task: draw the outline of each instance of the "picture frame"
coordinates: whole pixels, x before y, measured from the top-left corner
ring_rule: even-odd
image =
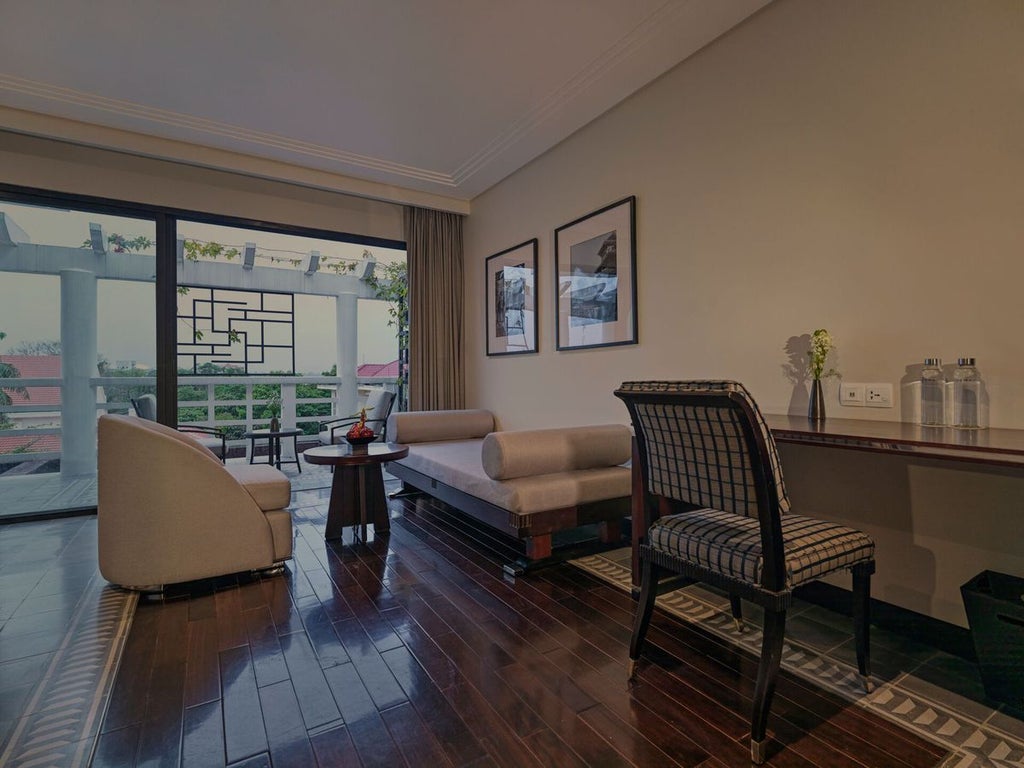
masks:
[[[637,316],[635,215],[636,197],[631,196],[615,202],[555,229],[556,305],[557,309],[556,351],[634,344],[638,343]]]
[[[538,352],[537,299],[536,286],[538,239],[534,238],[488,257],[485,262],[485,297],[486,355],[493,356],[529,354]]]

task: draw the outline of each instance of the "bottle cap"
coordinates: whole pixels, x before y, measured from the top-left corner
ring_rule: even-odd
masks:
[[[942,363],[941,358],[925,358],[924,363],[925,366],[934,366],[941,367]]]
[[[957,360],[958,366],[975,366],[975,358],[971,357],[962,357]]]

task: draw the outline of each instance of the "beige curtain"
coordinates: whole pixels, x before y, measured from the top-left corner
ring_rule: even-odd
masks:
[[[409,410],[457,409],[465,407],[465,386],[463,324],[464,319],[462,217],[457,214],[407,207],[404,214],[405,235],[407,250],[410,341],[409,346]]]

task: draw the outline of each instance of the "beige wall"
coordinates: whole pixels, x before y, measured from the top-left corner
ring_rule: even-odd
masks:
[[[474,201],[466,232],[468,403],[496,410],[505,428],[627,420],[611,390],[626,378],[724,377],[745,381],[766,412],[804,412],[807,394],[784,376],[787,340],[825,326],[839,344],[836,365],[848,381],[898,384],[927,356],[975,355],[988,386],[991,424],[1024,429],[1024,44],[1024,5],[1017,0],[867,0],[855,3],[814,0],[777,0],[759,14]],[[835,449],[786,450],[785,460],[797,503],[862,525],[884,541],[875,595],[951,621],[964,621],[955,587],[985,566],[1024,574],[1024,477],[1020,471],[989,473],[947,463],[874,458],[870,463]],[[638,197],[639,346],[572,352],[554,352],[553,229],[577,217],[632,193]],[[534,236],[539,237],[540,354],[502,358],[484,356],[483,266],[485,257]],[[830,382],[829,415],[900,420],[909,402],[890,410],[841,408]],[[961,545],[963,516],[995,525],[992,535]],[[911,560],[901,556],[900,541],[924,550]]]
[[[0,131],[0,182],[45,189],[252,219],[272,223],[293,225],[404,241],[401,206],[394,204],[272,181]]]

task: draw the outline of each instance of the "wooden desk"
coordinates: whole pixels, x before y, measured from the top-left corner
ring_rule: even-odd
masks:
[[[765,419],[776,442],[893,454],[911,457],[933,458],[990,465],[1024,468],[1024,430],[998,428],[974,430],[964,430],[947,427],[924,427],[911,423],[834,418],[829,417],[823,422],[811,422],[804,416],[766,414]],[[632,538],[633,556],[632,574],[634,590],[639,589],[639,571],[637,551],[640,538],[647,533],[640,528],[643,486],[639,471],[639,460],[634,440],[633,467]]]
[[[834,418],[828,418],[824,422],[814,423],[802,416],[764,415],[776,442],[832,447],[998,465],[1024,467],[1024,430],[1012,429],[998,429],[964,430],[947,427],[924,427],[911,423]]]

